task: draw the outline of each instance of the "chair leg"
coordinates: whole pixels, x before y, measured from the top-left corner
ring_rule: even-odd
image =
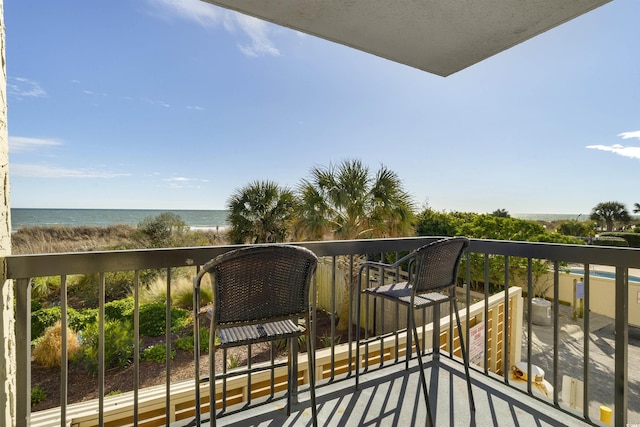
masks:
[[[411,314],[412,310],[410,306],[406,306],[407,310],[407,319],[406,342],[406,351],[405,370],[408,370],[412,352],[412,334],[409,332],[411,320]]]
[[[461,351],[464,364],[465,372],[466,376],[469,399],[470,408],[472,413],[475,412],[475,404],[472,389],[470,377],[469,362],[465,348],[464,341],[458,309],[457,303],[454,297],[453,301],[457,324],[458,332],[460,340]]]
[[[306,333],[307,344],[308,366],[309,382],[311,405],[313,426],[317,427],[317,409],[316,404],[315,381],[315,345],[311,341],[311,335],[308,327]]]
[[[210,426],[215,427],[216,425],[216,393],[215,362],[215,348],[209,356],[209,371],[210,375],[209,382],[209,402],[210,422]]]
[[[422,355],[419,342],[419,338],[417,328],[416,326],[412,307],[407,307],[410,313],[409,318],[410,322],[407,326],[412,329],[414,336],[415,340],[416,352],[418,357],[419,369],[420,378],[424,396],[427,410],[428,422],[428,426],[432,427],[434,426],[428,394],[428,390],[427,386],[426,377],[424,371]]]
[[[291,408],[291,398],[293,387],[292,381],[297,381],[297,378],[294,378],[293,367],[293,361],[292,361],[294,345],[293,342],[294,339],[297,339],[297,337],[287,339],[288,355],[287,372],[288,370],[287,399],[287,416],[290,416]]]
[[[359,377],[360,355],[360,343],[361,311],[360,313],[361,307],[361,294],[358,290],[356,297],[356,331],[355,342],[356,346],[355,353],[355,390],[358,391],[359,387]],[[367,298],[369,297],[365,296]]]
[[[199,330],[199,319],[198,315],[199,299],[199,287],[194,287],[194,338],[194,357],[195,379],[195,420],[196,426],[200,426],[201,421],[200,382],[200,372],[199,368],[200,358],[199,349],[200,351]]]

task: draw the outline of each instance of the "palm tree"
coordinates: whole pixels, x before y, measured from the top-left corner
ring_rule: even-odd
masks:
[[[234,192],[228,202],[228,221],[230,225],[229,239],[234,243],[265,243],[284,242],[287,236],[287,231],[294,212],[295,202],[294,194],[290,189],[281,187],[272,181],[255,181]]]
[[[609,232],[613,230],[614,224],[616,222],[628,223],[631,219],[629,214],[625,205],[619,202],[615,202],[604,202],[600,203],[594,207],[591,213],[591,219],[600,223],[605,223],[606,229]]]
[[[296,227],[301,235],[313,239],[320,239],[329,234],[336,238],[345,239],[405,236],[413,233],[413,208],[410,196],[403,190],[401,181],[395,173],[383,166],[373,175],[360,160],[345,160],[337,165],[326,168],[320,167],[312,168],[310,178],[302,181],[298,189],[299,203]],[[338,330],[347,330],[350,324],[349,313],[349,291],[344,293],[339,315]],[[346,283],[357,287],[357,277],[349,277],[351,273],[346,273]],[[353,271],[349,267],[344,271]],[[345,264],[350,261],[344,259]]]
[[[634,203],[634,206],[633,213],[640,213],[640,203]]]
[[[337,238],[346,239],[401,236],[412,234],[413,206],[409,194],[403,190],[401,181],[396,173],[383,166],[372,176],[368,168],[360,160],[346,160],[334,166],[312,168],[309,179],[304,179],[297,190],[300,203],[296,226],[307,238],[320,239],[329,233]]]

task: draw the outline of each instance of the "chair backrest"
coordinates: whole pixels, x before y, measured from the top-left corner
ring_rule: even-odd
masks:
[[[453,237],[443,239],[433,242],[418,249],[415,254],[415,268],[411,281],[413,289],[417,293],[431,291],[441,289],[452,286],[456,283],[459,263],[463,253],[469,244],[469,240],[464,237]]]
[[[314,253],[305,248],[288,245],[259,245],[230,251],[215,258],[203,266],[203,270],[209,273],[213,289],[214,308],[213,312],[214,322],[221,325],[225,324],[251,322],[308,314],[309,306],[309,291],[311,279],[315,271],[318,260]]]

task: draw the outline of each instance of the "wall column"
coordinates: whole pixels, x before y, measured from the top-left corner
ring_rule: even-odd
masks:
[[[11,254],[11,225],[9,196],[8,145],[7,111],[6,71],[5,48],[5,34],[3,0],[0,0],[0,136],[0,287],[0,395],[0,425],[9,426],[16,426],[16,367],[15,354],[14,315],[13,305],[14,297],[13,285],[11,281],[6,279],[6,266],[4,257]]]

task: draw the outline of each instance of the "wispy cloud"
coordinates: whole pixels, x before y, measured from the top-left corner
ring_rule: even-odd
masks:
[[[20,100],[27,98],[33,98],[44,97],[47,95],[44,89],[40,86],[38,82],[22,77],[8,77],[7,88],[8,95]]]
[[[196,22],[204,27],[214,27],[218,25],[222,18],[220,10],[205,2],[200,0],[147,0],[154,8],[154,15],[164,19],[170,20],[175,16]]]
[[[640,159],[640,146],[625,146],[618,144],[608,146],[606,145],[590,145],[585,148],[593,149],[610,152],[626,157],[634,159]],[[640,139],[640,131],[633,131],[629,132],[624,132],[617,135],[623,139]]]
[[[164,179],[162,180],[169,183],[169,188],[201,188],[200,183],[205,183],[209,181],[205,179],[200,179],[181,177],[171,177],[173,178]]]
[[[74,169],[48,165],[20,163],[16,164],[11,164],[11,175],[17,177],[40,178],[47,178],[51,179],[60,178],[101,178],[105,179],[123,177],[132,175],[127,173],[118,173],[114,172],[88,168]]]
[[[56,139],[36,138],[25,137],[9,136],[8,140],[9,148],[9,152],[12,153],[26,152],[33,151],[47,147],[62,145],[61,141]]]
[[[205,108],[198,106],[187,106],[186,108],[190,110],[203,111],[205,110]]]
[[[239,30],[251,40],[248,44],[238,44],[240,51],[246,55],[254,57],[265,55],[279,56],[280,52],[275,46],[271,38],[276,27],[271,24],[261,20],[234,12],[217,8],[212,5],[200,0],[146,0],[153,8],[153,14],[163,19],[170,20],[177,17],[195,22],[206,28],[216,28],[221,25],[230,33],[234,34]]]
[[[617,135],[623,138],[621,139],[629,139],[633,138],[640,139],[640,129],[639,131],[636,131],[624,132]]]
[[[240,50],[246,55],[255,57],[265,55],[279,56],[280,52],[274,45],[270,39],[271,31],[271,25],[264,21],[244,15],[236,14],[236,23],[250,39],[252,43],[244,45],[239,45]]]

